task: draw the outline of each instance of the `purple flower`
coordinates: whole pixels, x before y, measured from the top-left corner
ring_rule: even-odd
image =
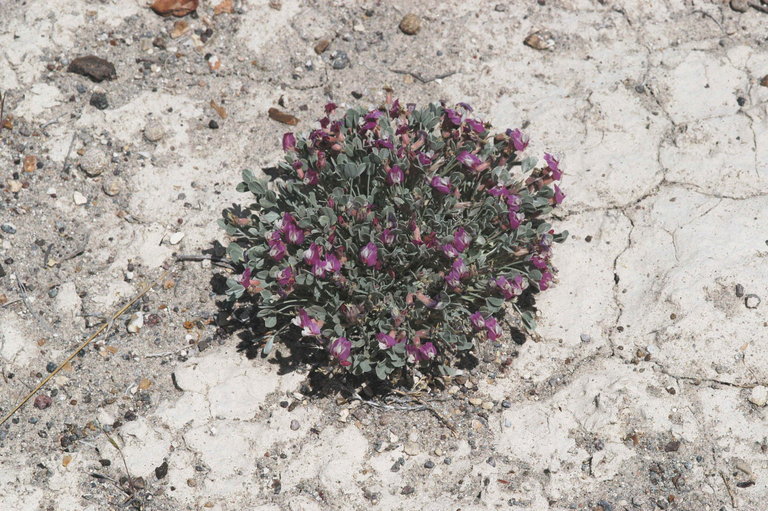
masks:
[[[283,287],[288,287],[294,283],[294,274],[292,268],[289,266],[278,272],[276,276],[278,284]]]
[[[291,320],[293,324],[302,328],[302,336],[319,336],[321,332],[320,328],[321,326],[319,322],[309,316],[305,309],[298,309],[298,316]]]
[[[329,102],[324,107],[326,115],[330,115],[332,112],[336,110],[337,106],[334,102]]]
[[[494,340],[498,339],[503,333],[500,326],[496,318],[490,317],[485,320],[486,333],[489,339]]]
[[[524,219],[524,215],[516,210],[510,209],[508,212],[508,218],[511,229],[517,229],[521,224]]]
[[[419,362],[432,359],[436,356],[437,350],[431,342],[427,342],[420,345],[416,345],[410,344],[406,346],[409,361],[414,362]]]
[[[485,131],[485,126],[483,122],[475,119],[471,119],[467,118],[469,119],[465,119],[465,123],[476,133],[480,134]]]
[[[387,172],[386,181],[388,185],[398,185],[403,183],[404,177],[404,171],[398,166],[396,165],[386,170]]]
[[[472,240],[471,236],[468,234],[464,228],[459,228],[454,234],[453,246],[460,252],[463,252],[468,247]]]
[[[389,115],[392,117],[396,117],[400,114],[401,108],[400,104],[399,99],[395,99],[391,106],[389,111]]]
[[[466,278],[469,274],[469,269],[465,262],[464,262],[463,258],[456,258],[452,264],[452,271],[458,272],[460,278]]]
[[[446,118],[455,126],[459,127],[462,121],[461,116],[459,113],[454,110],[450,109],[445,109]]]
[[[308,249],[304,253],[304,259],[306,263],[313,266],[321,264],[321,254],[322,250],[320,246],[314,243],[312,243]]]
[[[375,337],[378,340],[379,346],[382,349],[390,348],[394,346],[399,343],[394,337],[384,333],[377,333]]]
[[[507,134],[510,138],[512,142],[513,146],[516,151],[520,152],[524,151],[527,147],[529,143],[529,137],[522,132],[522,131],[518,129],[512,130],[507,130]]]
[[[317,154],[317,160],[316,167],[320,170],[324,169],[326,167],[327,163],[327,157],[325,152],[323,151],[318,151]]]
[[[539,289],[542,291],[548,289],[550,283],[553,278],[553,277],[552,273],[546,271],[542,273],[542,277],[538,283]]]
[[[531,257],[531,261],[534,266],[539,269],[546,269],[547,265],[547,263],[545,259],[537,255]]]
[[[285,256],[287,252],[287,248],[285,244],[280,239],[267,241],[270,247],[269,254],[275,261],[279,261]]]
[[[324,266],[326,271],[333,273],[339,273],[340,269],[341,269],[341,265],[340,261],[336,255],[329,253],[325,259]]]
[[[444,254],[449,258],[454,258],[458,256],[459,252],[456,247],[452,244],[450,243],[446,243],[448,244],[444,244],[440,247]]]
[[[311,271],[314,276],[321,279],[325,277],[326,270],[325,265],[325,263],[321,262],[312,265]]]
[[[248,288],[250,285],[250,279],[252,271],[251,268],[246,268],[238,281],[243,287]]]
[[[544,153],[544,159],[546,162],[554,180],[560,180],[562,176],[562,172],[559,168],[559,160],[549,153]]]
[[[450,180],[449,178],[438,176],[434,176],[429,184],[439,192],[446,194],[451,193]]]
[[[561,204],[566,196],[565,195],[557,185],[555,183],[554,188],[554,194],[555,204],[557,205]]]
[[[423,166],[431,165],[433,161],[431,157],[422,152],[418,152],[417,154],[417,158],[420,164]]]
[[[453,288],[460,287],[461,283],[461,274],[457,270],[453,269],[447,274],[443,277],[447,285]]]
[[[382,232],[380,236],[380,239],[383,244],[388,245],[392,244],[395,240],[395,235],[392,228],[387,228],[382,231]]]
[[[373,267],[377,266],[378,262],[378,248],[374,243],[370,242],[360,250],[360,259],[366,266]]]
[[[392,142],[388,139],[378,139],[373,141],[373,143],[374,147],[379,148],[385,148],[390,150],[394,150],[394,146]]]
[[[497,287],[506,299],[511,299],[521,294],[528,286],[528,281],[518,274],[511,281],[503,276],[497,277],[492,283],[493,286]]]
[[[459,102],[461,103],[457,103],[457,106],[462,108],[469,112],[473,112],[473,108],[468,104],[464,102]]]
[[[364,118],[364,123],[362,127],[364,131],[372,130],[377,126],[378,120],[383,114],[383,112],[379,110],[372,110],[367,113]]]
[[[285,227],[285,231],[286,237],[288,242],[297,245],[301,245],[304,240],[304,232],[296,224],[290,223]]]
[[[351,365],[350,357],[351,355],[351,342],[344,337],[339,337],[330,344],[329,349],[331,355],[337,359],[341,365],[346,367]]]
[[[478,311],[470,315],[470,320],[474,329],[477,330],[481,330],[486,327],[486,320],[480,311]]]
[[[307,170],[307,171],[303,180],[304,183],[310,185],[314,185],[318,184],[319,180],[319,173],[314,170]]]
[[[481,160],[474,154],[467,151],[461,151],[455,158],[466,167],[470,169],[474,170],[482,164]]]
[[[282,141],[282,146],[284,151],[291,151],[295,150],[296,146],[296,139],[294,133],[284,133]]]

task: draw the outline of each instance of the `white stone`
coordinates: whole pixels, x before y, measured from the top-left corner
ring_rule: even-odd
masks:
[[[73,194],[73,200],[76,205],[83,205],[87,203],[87,199],[81,192],[77,191],[76,190]]]
[[[768,387],[760,385],[753,387],[750,393],[749,401],[759,407],[764,407],[768,402]]]
[[[175,245],[179,243],[184,237],[186,235],[182,232],[173,232],[169,237],[169,242],[171,245]]]

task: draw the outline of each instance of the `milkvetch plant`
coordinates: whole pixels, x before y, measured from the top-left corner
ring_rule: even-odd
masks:
[[[473,117],[470,105],[432,104],[421,109],[394,101],[369,112],[355,107],[338,116],[335,104],[328,104],[317,128],[305,136],[286,132],[282,141],[286,159],[278,165],[283,176],[270,182],[258,178],[246,169],[237,190],[253,194],[252,205],[227,209],[221,224],[232,239],[227,254],[244,271],[227,282],[229,299],[255,302],[266,329],[265,352],[292,330],[317,349],[327,351],[330,362],[357,374],[374,373],[380,379],[396,380],[417,371],[428,374],[451,374],[456,362],[478,342],[496,341],[503,336],[502,321],[506,312],[513,312],[529,330],[535,327],[532,312],[519,306],[520,296],[549,289],[557,272],[551,262],[553,242],[563,242],[568,232],[556,233],[545,218],[565,197],[557,184],[563,175],[557,158],[545,153],[543,165],[524,154],[529,140],[518,128],[494,135],[489,125]]]

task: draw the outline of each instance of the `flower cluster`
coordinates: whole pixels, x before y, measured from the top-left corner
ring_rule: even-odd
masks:
[[[566,197],[558,186],[563,174],[558,158],[545,153],[543,166],[524,154],[530,140],[519,128],[492,135],[489,124],[475,117],[469,104],[433,104],[421,109],[389,99],[384,106],[368,111],[353,108],[338,116],[336,104],[328,104],[318,126],[306,136],[286,132],[282,141],[286,159],[278,166],[282,174],[270,183],[245,170],[239,190],[254,195],[254,202],[245,208],[234,207],[226,211],[221,224],[232,238],[227,254],[243,271],[229,280],[229,298],[255,304],[267,330],[267,347],[291,329],[326,354],[331,362],[356,374],[374,373],[381,379],[398,380],[416,370],[451,375],[455,361],[481,341],[499,342],[503,338],[502,320],[505,313],[514,312],[528,329],[535,327],[531,310],[520,308],[519,297],[550,288],[557,273],[551,262],[553,242],[562,242],[568,233],[555,233],[544,217]]]

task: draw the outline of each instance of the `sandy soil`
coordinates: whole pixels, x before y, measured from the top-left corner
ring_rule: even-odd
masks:
[[[163,18],[137,0],[0,1],[0,91],[5,93],[4,117],[13,116],[0,139],[0,390],[1,416],[106,318],[168,268],[171,274],[41,391],[53,401],[46,409],[29,404],[0,429],[0,510],[120,510],[123,503],[149,510],[482,510],[763,510],[768,496],[767,322],[757,297],[768,297],[768,159],[766,14],[740,2],[598,0],[373,2],[235,0],[232,12],[213,15],[217,0],[202,0],[197,17]],[[295,114],[306,131],[326,101],[372,106],[382,102],[386,85],[405,101],[467,101],[498,128],[523,126],[532,137],[531,155],[548,149],[562,155],[568,199],[557,223],[574,234],[555,254],[561,282],[539,300],[541,338],[483,354],[485,365],[428,398],[436,411],[385,409],[313,389],[306,366],[289,362],[285,347],[266,358],[249,359],[236,349],[240,339],[220,328],[216,269],[209,261],[174,263],[173,254],[202,254],[224,238],[215,223],[224,207],[241,199],[234,189],[242,168],[262,169],[277,161],[284,126],[267,117],[270,106]],[[117,78],[97,83],[66,70],[73,58],[96,54],[114,64]],[[407,36],[397,26],[409,10],[421,17],[421,31]],[[145,326],[136,334],[127,333],[125,320],[141,312]],[[538,30],[544,50],[524,45],[525,37]],[[322,38],[331,42],[320,56],[313,49]]]

